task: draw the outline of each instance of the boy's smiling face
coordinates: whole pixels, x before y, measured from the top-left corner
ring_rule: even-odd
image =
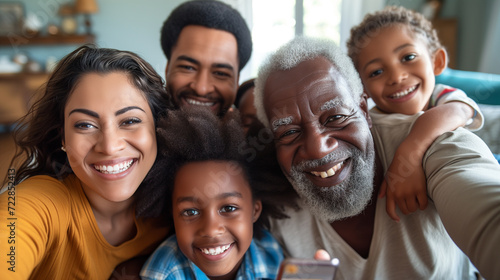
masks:
[[[205,161],[189,163],[181,167],[176,175],[172,197],[173,216],[178,244],[183,254],[199,267],[207,276],[218,277],[222,279],[234,279],[244,255],[249,247],[253,237],[253,224],[258,218],[261,212],[261,202],[253,200],[250,187],[241,167],[236,163],[225,161]]]
[[[434,54],[430,54],[425,40],[422,36],[417,35],[406,26],[401,24],[396,25],[381,28],[372,36],[366,39],[368,43],[361,49],[358,55],[358,62],[356,66],[362,80],[365,90],[374,101],[379,109],[388,113],[398,113],[411,115],[426,109],[435,85],[435,76],[442,72],[446,64],[446,54],[441,48]]]

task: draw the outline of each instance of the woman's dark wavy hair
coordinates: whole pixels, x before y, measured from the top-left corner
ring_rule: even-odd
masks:
[[[17,147],[16,153],[11,163],[11,167],[16,167],[15,183],[17,184],[30,177],[37,175],[47,175],[55,178],[62,179],[73,172],[67,160],[67,156],[61,149],[64,133],[64,110],[66,103],[82,76],[91,73],[105,74],[113,72],[119,72],[127,74],[132,84],[143,93],[151,109],[156,124],[159,117],[173,107],[169,96],[166,92],[163,80],[155,71],[151,65],[134,53],[115,49],[99,48],[93,45],[83,45],[67,55],[59,62],[42,91],[42,96],[29,110],[27,114],[20,120],[20,124],[13,133]],[[144,201],[149,189],[155,187],[147,183],[149,174],[136,192],[138,213],[146,213],[150,205]]]
[[[163,194],[155,193],[164,197],[164,204],[169,206],[167,216],[170,220],[168,222],[173,230],[172,211],[171,206],[175,177],[181,167],[192,162],[215,161],[228,161],[237,163],[243,170],[243,175],[248,181],[252,191],[253,197],[262,201],[262,213],[254,225],[254,235],[259,238],[260,229],[269,227],[269,218],[283,218],[287,217],[283,212],[283,205],[278,202],[287,198],[282,197],[280,189],[283,185],[278,184],[273,187],[266,184],[261,184],[262,169],[248,158],[245,151],[248,147],[240,121],[239,112],[228,112],[222,120],[208,110],[197,108],[183,108],[177,111],[168,111],[168,119],[159,120],[158,133],[159,153],[162,159],[154,167],[157,179],[164,182]],[[278,167],[278,174],[282,175],[280,183],[288,184]]]

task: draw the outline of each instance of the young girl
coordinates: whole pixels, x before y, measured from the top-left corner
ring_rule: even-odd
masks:
[[[163,168],[167,184],[167,205],[171,205],[172,223],[175,227],[175,234],[162,243],[146,263],[141,272],[141,279],[275,279],[279,265],[283,257],[279,245],[269,232],[263,229],[269,216],[282,217],[280,209],[274,205],[276,201],[263,185],[255,184],[249,165],[244,156],[239,150],[245,143],[239,117],[236,113],[228,113],[222,121],[208,110],[186,108],[182,111],[169,113],[168,122],[160,123],[159,141],[164,150],[165,161],[159,163]]]
[[[447,54],[438,39],[436,31],[432,27],[431,23],[420,14],[401,7],[388,7],[383,10],[366,16],[362,22],[351,30],[351,36],[347,43],[349,54],[360,75],[365,91],[377,105],[371,112],[371,118],[383,118],[387,122],[398,121],[397,114],[411,115],[425,111],[417,120],[407,138],[400,145],[387,172],[380,193],[381,197],[387,193],[387,212],[394,220],[400,220],[395,210],[395,203],[405,215],[427,206],[426,179],[422,167],[422,158],[427,149],[439,135],[463,126],[471,130],[477,130],[482,127],[483,117],[476,103],[468,97],[460,90],[435,83],[435,75],[440,75],[447,65]]]
[[[11,232],[1,229],[0,246],[2,275],[9,279],[108,279],[117,265],[131,258],[149,255],[166,236],[169,229],[156,218],[144,218],[148,216],[158,216],[162,210],[153,211],[152,206],[158,207],[148,194],[158,188],[149,178],[148,174],[157,157],[157,149],[155,128],[157,118],[172,107],[161,79],[149,64],[133,53],[122,51],[84,46],[74,51],[61,60],[46,85],[43,97],[28,111],[15,135],[16,143],[21,150],[15,155],[8,190],[0,195],[0,220],[13,222]],[[12,252],[12,257],[7,257],[5,252]]]

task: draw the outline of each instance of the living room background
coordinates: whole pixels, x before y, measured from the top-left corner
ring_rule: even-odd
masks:
[[[96,42],[99,46],[129,50],[139,54],[152,64],[163,77],[166,61],[159,43],[161,25],[171,10],[184,0],[149,0],[145,1],[125,0],[97,0],[99,7],[98,13],[91,15],[92,29],[96,37]],[[491,16],[495,13],[499,14],[499,0],[480,0],[476,1],[458,0],[446,0],[441,11],[441,18],[455,17],[458,21],[457,48],[457,69],[475,71],[485,71],[500,74],[500,57],[492,52],[500,43],[500,21]],[[335,6],[341,10],[331,10],[330,19],[342,14],[344,19],[331,24],[337,24],[337,28],[346,30],[361,20],[363,14],[381,8],[385,5],[401,5],[413,9],[420,10],[426,0],[357,0],[345,1],[344,5],[350,5],[349,9],[342,9],[342,0],[327,1],[297,0],[307,6],[313,3],[330,3],[327,9]],[[15,45],[0,46],[0,56],[11,57],[20,52],[25,53],[33,59],[44,65],[48,57],[58,60],[75,48],[75,45],[53,46],[27,46],[21,44]],[[51,0],[47,1],[37,0],[0,0],[0,4],[18,2],[23,4],[25,16],[31,14],[37,15],[45,27],[50,24],[60,24],[61,17],[57,13],[60,5],[68,0]],[[239,9],[243,9],[243,13],[250,26],[259,26],[256,22],[267,17],[284,13],[286,9],[277,10],[273,7],[257,4],[261,0],[255,0],[253,12],[248,10],[252,8],[251,1],[233,0],[225,0]],[[253,56],[260,56],[247,66],[242,73],[240,81],[243,81],[256,73],[256,69],[267,52],[275,48],[278,40],[272,42],[255,42],[255,46],[268,45],[268,50],[257,50]],[[293,7],[295,0],[271,1],[287,7],[288,13],[295,13]],[[342,30],[336,30],[332,36],[335,40],[339,40],[344,43],[346,34],[342,39]],[[83,16],[76,17],[79,24],[79,32],[84,33]],[[273,28],[267,28],[271,35],[266,37],[276,38],[284,36],[272,36]],[[296,22],[291,21],[287,23],[293,29]],[[482,55],[486,54],[492,53],[486,60]],[[351,21],[343,26],[339,23],[344,22]],[[304,26],[305,34],[310,35]],[[280,28],[274,32],[283,32]],[[259,11],[254,10],[259,7]]]

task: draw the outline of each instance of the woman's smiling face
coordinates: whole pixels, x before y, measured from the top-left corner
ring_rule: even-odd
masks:
[[[127,74],[120,72],[113,72],[105,74],[88,73],[82,76],[77,83],[66,104],[64,112],[64,138],[63,142],[72,170],[81,181],[85,192],[91,203],[96,199],[102,199],[112,202],[122,202],[131,198],[151,168],[156,158],[157,150],[154,120],[150,107],[143,93],[133,86]]]

